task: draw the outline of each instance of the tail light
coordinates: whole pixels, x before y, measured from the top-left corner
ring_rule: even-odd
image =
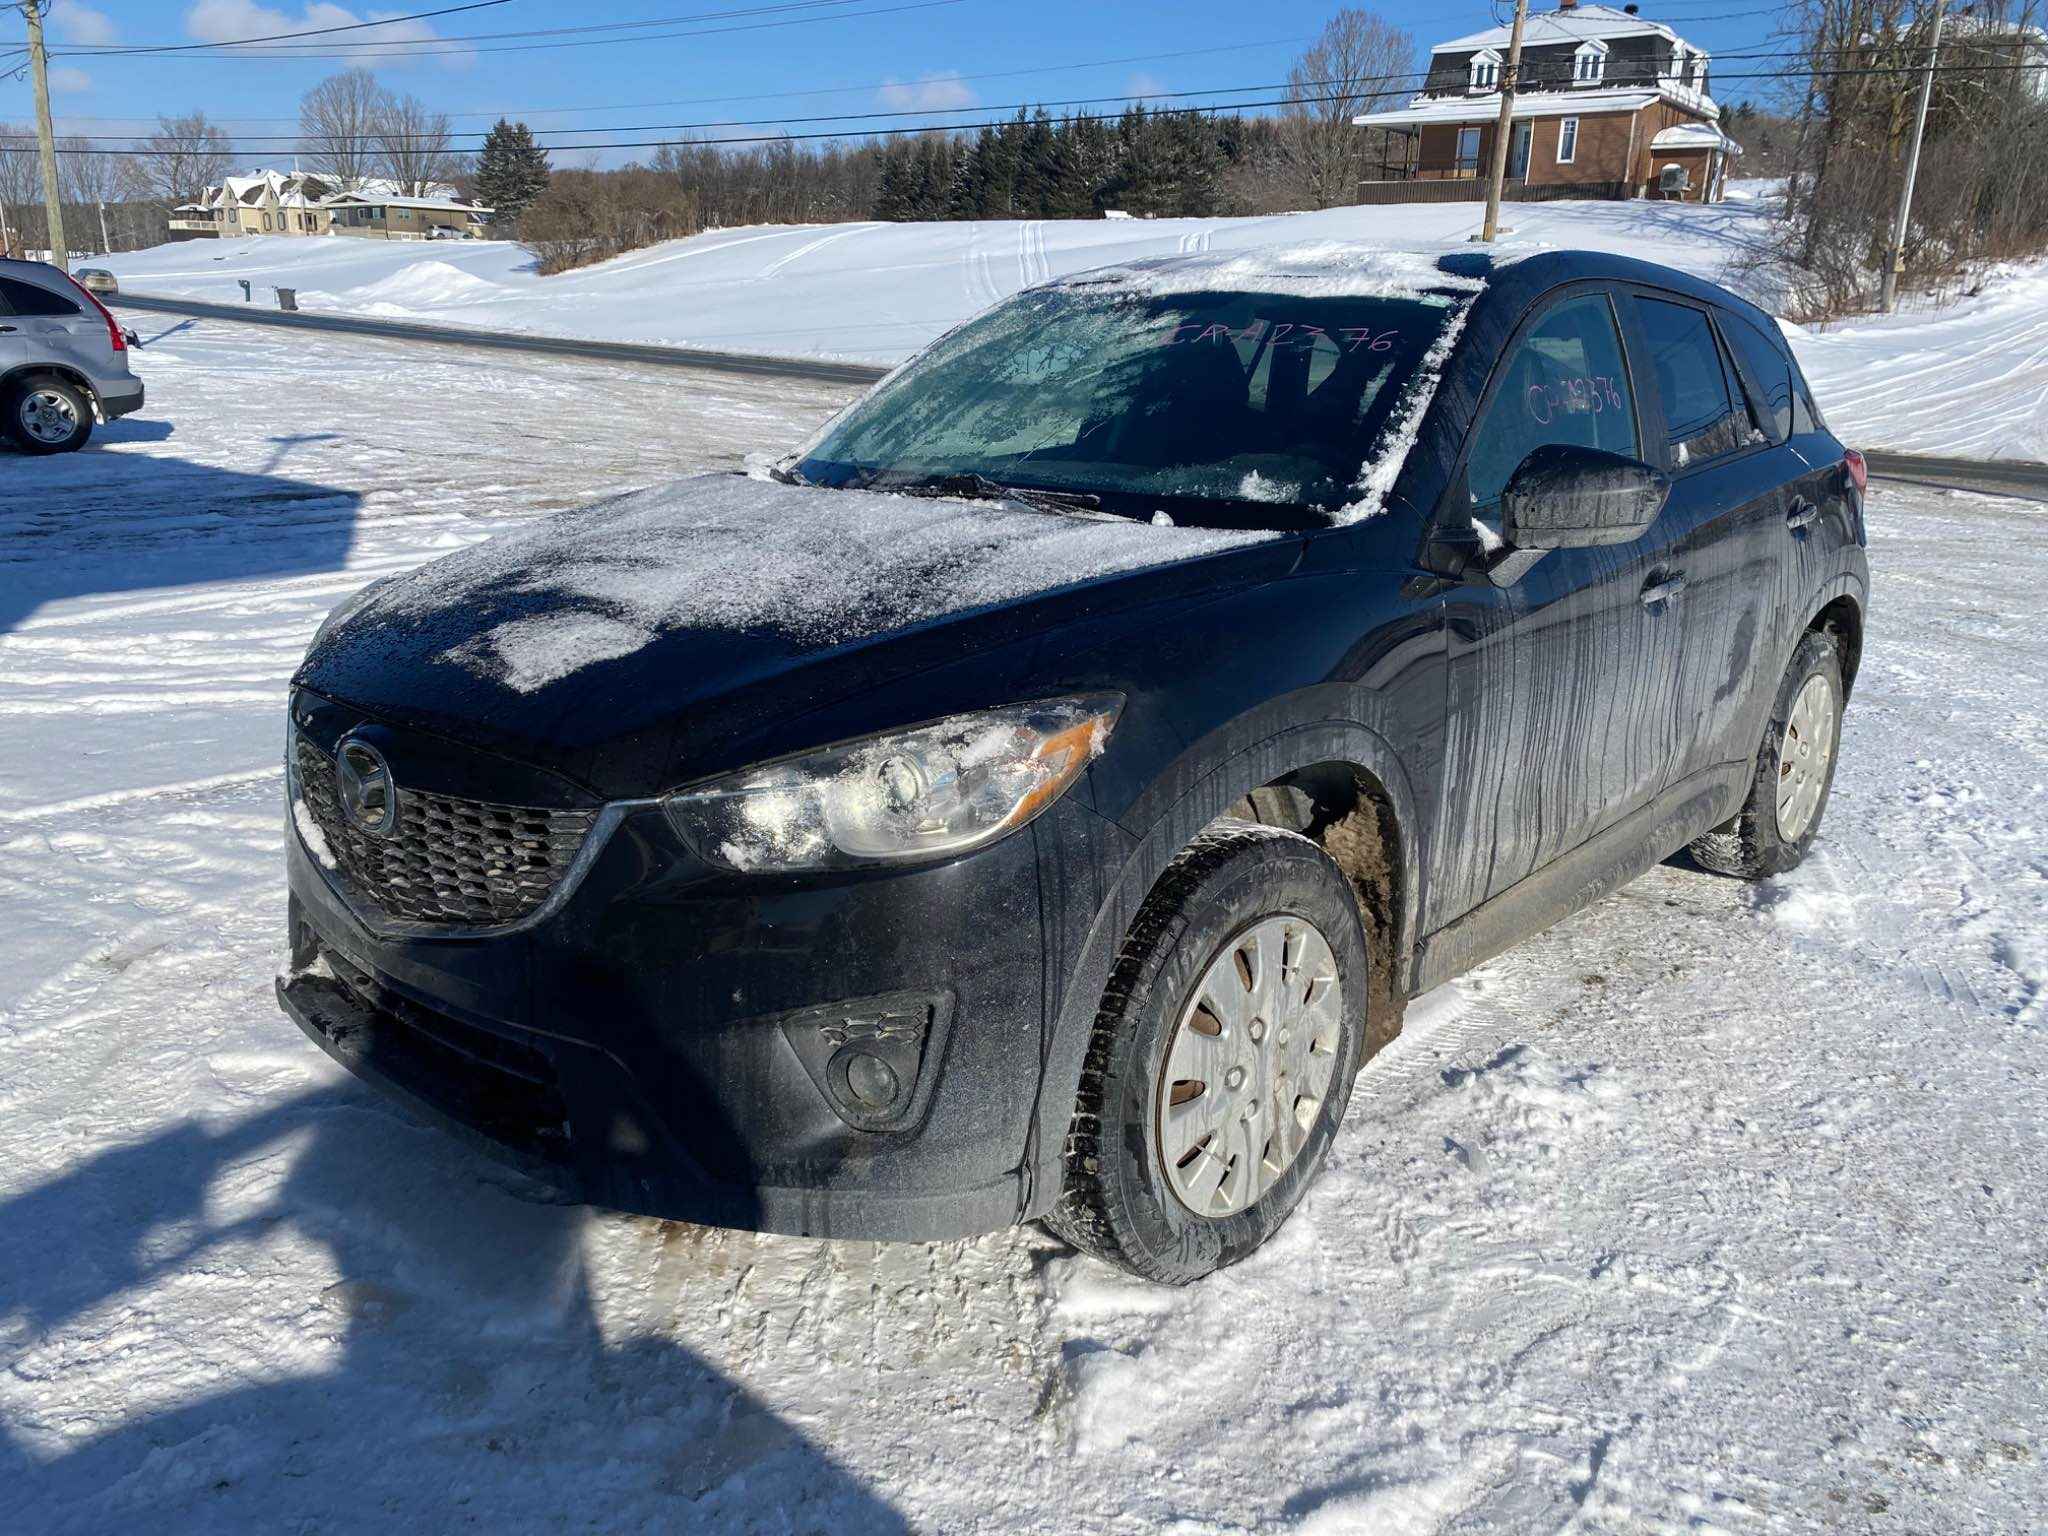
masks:
[[[112,349],[117,353],[123,353],[128,349],[123,332],[111,310],[94,294],[67,273],[66,278],[101,315],[108,328]]]
[[[1844,450],[1843,465],[1859,498],[1866,494],[1868,474],[1866,461],[1861,452],[1852,448]]]

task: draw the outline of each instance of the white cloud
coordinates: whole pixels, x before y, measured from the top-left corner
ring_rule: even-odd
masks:
[[[1156,76],[1146,72],[1140,72],[1131,76],[1127,83],[1126,94],[1132,97],[1148,97],[1165,94],[1167,90],[1166,83]]]
[[[884,108],[902,112],[927,112],[970,107],[978,104],[978,96],[954,70],[924,76],[913,82],[888,81],[879,89],[878,98]]]
[[[52,92],[62,94],[78,94],[88,92],[92,87],[92,77],[83,70],[68,66],[52,66],[47,74]]]
[[[404,11],[378,10],[360,14],[324,0],[309,0],[297,14],[250,0],[197,0],[186,13],[186,32],[196,40],[216,43],[358,25],[364,22],[404,15]],[[342,54],[341,60],[307,60],[323,65],[337,62],[379,68],[410,68],[423,61],[450,68],[468,68],[476,61],[473,49],[452,48],[417,57],[380,47],[351,45],[435,40],[441,36],[428,22],[401,21],[370,31],[291,39],[293,44],[324,44],[318,51]],[[302,56],[305,50],[290,46],[277,50],[280,57]],[[266,51],[251,47],[250,53]]]
[[[104,13],[87,6],[68,4],[52,10],[49,17],[50,28],[56,36],[67,42],[90,46],[110,45],[118,41],[118,31],[112,19]]]

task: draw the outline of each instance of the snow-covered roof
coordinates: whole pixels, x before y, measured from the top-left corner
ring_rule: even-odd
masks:
[[[1654,88],[1518,94],[1513,101],[1513,118],[1561,117],[1635,111],[1658,100],[1664,93]],[[1477,97],[1418,97],[1410,106],[1353,117],[1354,126],[1385,128],[1416,127],[1431,124],[1493,122],[1499,118],[1500,98],[1496,93]],[[1719,115],[1713,103],[1702,97],[1700,109],[1710,117]]]
[[[1731,156],[1740,156],[1743,152],[1741,145],[1713,123],[1695,122],[1674,125],[1659,132],[1650,141],[1651,151],[1696,150],[1718,150]]]
[[[1668,27],[1614,7],[1602,5],[1582,5],[1572,9],[1531,15],[1526,20],[1523,37],[1524,47],[1653,34],[1677,42],[1679,36]],[[1432,53],[1461,52],[1490,47],[1507,47],[1511,40],[1511,26],[1498,26],[1435,45]]]
[[[363,205],[392,206],[416,209],[485,214],[493,212],[492,208],[459,200],[452,197],[440,198],[404,196],[375,191],[339,193],[321,200],[320,206]]]
[[[1150,296],[1244,289],[1314,296],[1412,298],[1436,291],[1475,293],[1485,286],[1483,279],[1444,269],[1439,263],[1447,256],[1470,256],[1467,243],[1418,243],[1406,247],[1370,246],[1350,241],[1325,240],[1227,253],[1210,252],[1151,258],[1094,268],[1056,279],[1046,286],[1062,288],[1114,287]]]

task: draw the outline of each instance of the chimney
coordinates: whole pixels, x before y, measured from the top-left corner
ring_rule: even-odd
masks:
[[[1576,9],[1578,0],[1558,0],[1558,14],[1567,13]]]
[[[1632,2],[1624,6],[1624,13],[1630,16],[1636,16],[1640,14],[1640,5]]]

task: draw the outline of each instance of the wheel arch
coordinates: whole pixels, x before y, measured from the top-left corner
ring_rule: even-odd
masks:
[[[103,414],[98,393],[89,378],[75,367],[55,361],[36,361],[18,365],[0,376],[0,398],[4,398],[14,389],[34,379],[47,376],[56,378],[81,390],[97,418]]]
[[[1840,657],[1845,699],[1852,694],[1863,651],[1864,631],[1864,615],[1860,590],[1853,590],[1844,582],[1833,595],[1824,597],[1805,625],[1802,633],[1815,632],[1824,634],[1832,640]]]
[[[1422,875],[1421,818],[1409,773],[1390,743],[1374,728],[1354,720],[1326,720],[1248,732],[1243,721],[1190,748],[1118,822],[1135,839],[1069,970],[1060,1006],[1051,1026],[1020,1188],[1020,1218],[1042,1215],[1059,1196],[1062,1150],[1079,1086],[1083,1060],[1109,973],[1139,910],[1175,857],[1209,825],[1232,815],[1298,831],[1323,847],[1349,878],[1364,915],[1373,974],[1368,1006],[1367,1056],[1397,1033],[1410,986]]]

